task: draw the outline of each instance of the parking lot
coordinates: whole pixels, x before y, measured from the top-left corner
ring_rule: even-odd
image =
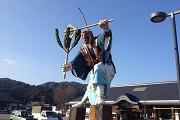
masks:
[[[1,114],[0,112],[0,120],[9,120],[10,116],[10,114]]]
[[[1,114],[0,112],[0,120],[9,120],[10,116],[10,114]],[[63,120],[68,120],[68,117],[63,117]]]

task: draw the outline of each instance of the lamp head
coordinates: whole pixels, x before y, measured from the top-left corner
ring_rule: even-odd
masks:
[[[150,17],[151,22],[152,22],[156,23],[161,22],[165,20],[167,15],[165,14],[167,13],[161,12],[155,12],[151,14]]]

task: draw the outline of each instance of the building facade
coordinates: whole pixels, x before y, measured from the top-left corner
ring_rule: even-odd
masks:
[[[168,81],[164,82],[145,83],[141,84],[133,84],[116,86],[112,86],[110,90],[110,95],[106,100],[107,104],[112,106],[112,110],[113,120],[127,120],[152,119],[157,120],[161,119],[178,120],[180,119],[180,103],[179,99],[178,86],[179,88],[177,81]],[[80,101],[82,97],[75,99],[66,104],[67,106],[71,106],[71,105]],[[86,105],[87,107],[88,105],[88,101]]]
[[[22,102],[11,97],[11,95],[7,92],[1,92],[0,90],[0,112],[9,112],[13,110],[19,108],[17,107],[21,106]]]

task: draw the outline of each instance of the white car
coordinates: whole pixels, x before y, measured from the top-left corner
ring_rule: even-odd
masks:
[[[43,110],[41,113],[40,117],[38,117],[38,120],[58,120],[63,119],[59,116],[57,116],[59,115],[55,112],[48,110]],[[58,119],[58,117],[59,117],[59,118]]]

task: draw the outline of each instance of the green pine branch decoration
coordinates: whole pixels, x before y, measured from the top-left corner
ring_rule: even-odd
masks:
[[[61,48],[65,50],[60,40],[59,33],[58,29],[56,27],[55,32],[57,42]]]
[[[71,46],[71,42],[72,38],[70,36],[70,27],[67,27],[66,29],[66,33],[64,37],[64,47],[62,44],[60,40],[59,33],[58,29],[56,27],[55,32],[55,34],[57,42],[60,47],[65,50],[66,54],[65,64],[68,64],[68,57],[69,53],[72,49],[73,48],[77,45],[80,39],[81,35],[81,29],[76,30],[75,32],[75,36],[74,41],[72,45],[73,46]],[[66,76],[66,73],[64,73],[64,80]],[[70,45],[71,47],[70,49]]]

